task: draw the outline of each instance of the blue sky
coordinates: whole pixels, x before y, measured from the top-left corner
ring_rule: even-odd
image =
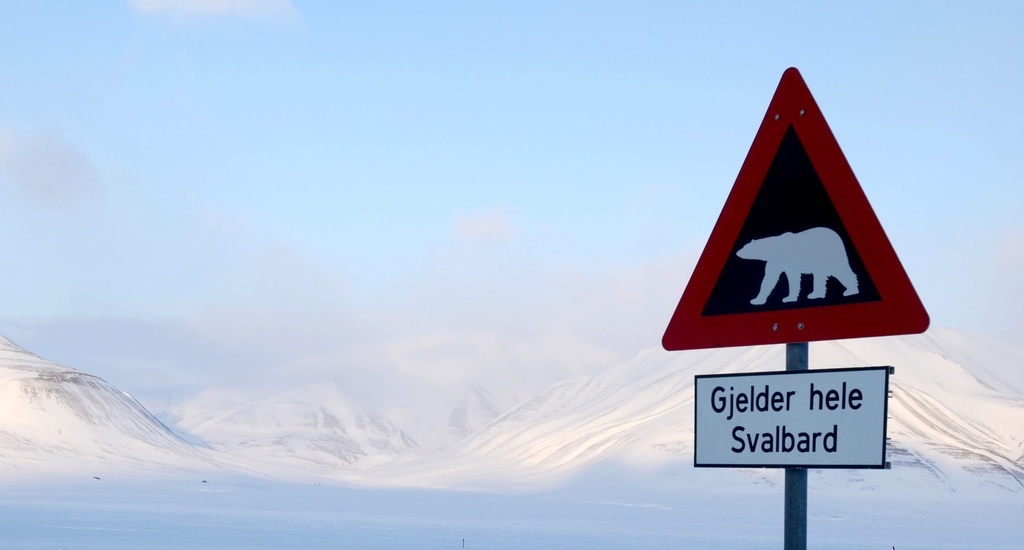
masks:
[[[102,2],[4,2],[0,8],[0,197],[6,268],[0,272],[0,331],[36,352],[81,368],[102,364],[216,376],[360,345],[440,331],[494,331],[531,339],[555,335],[603,346],[625,356],[657,343],[725,199],[781,74],[789,65],[800,68],[937,326],[979,331],[1024,343],[1024,225],[1020,220],[1024,166],[1024,6],[1015,2],[712,3],[658,2],[306,2],[298,0],[126,0]]]

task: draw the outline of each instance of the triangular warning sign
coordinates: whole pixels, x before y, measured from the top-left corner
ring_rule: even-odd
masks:
[[[784,73],[731,192],[664,335],[663,346],[668,350],[799,342],[924,332],[930,320],[839,146],[798,70],[791,68]]]

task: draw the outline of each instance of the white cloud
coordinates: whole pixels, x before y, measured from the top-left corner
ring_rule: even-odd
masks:
[[[42,135],[28,135],[0,132],[0,182],[29,200],[45,206],[63,210],[74,210],[86,203],[102,196],[102,184],[97,170],[90,160],[74,145],[54,136]]]
[[[131,7],[137,12],[148,15],[160,15],[181,18],[232,18],[278,20],[286,20],[298,17],[298,11],[289,0],[130,0]]]
[[[485,211],[462,216],[456,220],[454,232],[457,237],[468,240],[477,241],[497,241],[506,239],[515,235],[515,229],[508,217],[507,211],[499,206]]]

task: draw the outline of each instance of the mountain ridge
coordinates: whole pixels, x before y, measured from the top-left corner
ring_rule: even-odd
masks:
[[[33,472],[48,473],[71,469],[115,470],[121,468],[209,468],[215,464],[202,447],[187,441],[165,425],[128,394],[115,388],[96,376],[54,364],[18,346],[5,337],[0,337],[0,450],[0,461],[12,472],[31,476]]]
[[[431,418],[458,432],[454,442],[434,451],[422,447],[403,427],[350,393],[343,377],[326,370],[327,378],[297,377],[299,384],[259,385],[259,396],[240,388],[212,387],[195,397],[169,427],[160,422],[134,399],[92,375],[54,365],[4,339],[0,340],[0,461],[9,476],[80,472],[82,465],[105,465],[110,470],[183,469],[245,472],[284,479],[320,479],[371,486],[441,487],[488,490],[529,489],[567,484],[609,467],[668,477],[685,486],[704,486],[706,480],[736,474],[772,481],[778,474],[772,471],[717,473],[693,469],[693,376],[699,374],[784,370],[784,346],[729,348],[672,353],[652,348],[602,371],[559,381],[500,411],[486,381],[479,378],[462,392],[448,392]],[[892,364],[888,459],[893,465],[892,485],[932,484],[935,490],[1024,492],[1024,379],[1022,350],[986,336],[939,329],[921,335],[811,343],[809,360],[813,369]],[[879,478],[854,471],[827,475],[833,484],[884,483]],[[385,407],[399,405],[404,394],[398,392],[390,403],[379,394],[370,400]],[[288,368],[273,374],[287,377]]]

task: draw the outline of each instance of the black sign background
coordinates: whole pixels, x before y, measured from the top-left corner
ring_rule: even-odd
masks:
[[[834,206],[794,129],[790,126],[787,130],[738,237],[702,312],[703,316],[769,311],[877,301],[881,299]],[[763,306],[749,303],[758,294],[765,271],[765,262],[739,258],[735,253],[751,240],[806,230],[815,227],[826,227],[836,232],[843,241],[851,268],[858,278],[859,294],[843,297],[844,287],[836,280],[829,276],[825,298],[807,300],[806,295],[812,291],[813,279],[808,273],[801,277],[799,300],[789,303],[781,302],[789,291],[783,274]]]

